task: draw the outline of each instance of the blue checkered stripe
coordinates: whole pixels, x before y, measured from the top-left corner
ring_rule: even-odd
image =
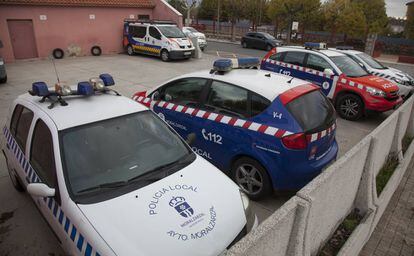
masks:
[[[76,246],[79,251],[80,255],[91,256],[101,256],[96,250],[94,250],[90,243],[86,241],[85,237],[80,233],[76,227],[71,221],[64,213],[62,209],[58,203],[51,197],[44,197],[43,202],[48,208],[52,212],[55,219],[64,230],[67,235]],[[27,183],[37,183],[41,181],[41,180],[25,157],[24,154],[11,134],[7,127],[3,127],[3,132],[9,149],[14,155],[16,159],[25,172]]]

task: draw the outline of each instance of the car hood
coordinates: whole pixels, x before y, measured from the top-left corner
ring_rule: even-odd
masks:
[[[99,234],[118,256],[127,255],[217,255],[224,251],[240,232],[246,224],[244,209],[239,190],[236,184],[225,175],[205,160],[197,156],[196,160],[191,164],[178,172],[138,190],[113,199],[98,203],[78,206]]]
[[[205,38],[205,35],[203,33],[197,32],[196,33],[192,32],[192,34],[199,38]]]
[[[393,92],[399,89],[399,87],[394,83],[382,78],[372,75],[367,75],[369,76],[347,78],[350,80],[360,84],[378,89],[388,93]]]
[[[181,46],[186,46],[190,44],[190,40],[187,38],[169,38],[172,40],[176,42]]]

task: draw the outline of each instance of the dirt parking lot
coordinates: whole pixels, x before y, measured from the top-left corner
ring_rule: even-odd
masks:
[[[68,58],[56,61],[57,70],[61,81],[65,81],[71,84],[86,80],[101,73],[109,73],[114,76],[116,83],[115,89],[124,95],[130,97],[135,92],[149,89],[162,82],[178,75],[193,71],[211,68],[213,62],[217,57],[213,54],[205,54],[202,59],[192,59],[188,61],[163,62],[156,58],[140,56],[115,55],[111,56]],[[0,161],[0,255],[64,255],[56,239],[41,217],[28,195],[19,193],[14,190],[9,179],[3,156]],[[7,84],[0,85],[0,123],[2,127],[6,121],[9,106],[14,98],[30,89],[32,82],[39,81],[44,81],[50,85],[56,83],[56,76],[51,61],[45,60],[37,60],[35,61],[23,61],[7,65],[7,69],[9,80]],[[340,119],[338,121],[337,139],[340,147],[340,156],[346,152],[386,118],[387,114],[372,115],[360,122],[351,122]],[[263,201],[254,203],[254,209],[261,222],[278,208],[291,196],[287,194],[277,194]]]

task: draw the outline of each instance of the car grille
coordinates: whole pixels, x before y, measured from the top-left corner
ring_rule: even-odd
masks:
[[[385,99],[389,101],[395,101],[399,99],[399,90],[395,90],[397,91],[392,91],[388,93],[387,97]]]

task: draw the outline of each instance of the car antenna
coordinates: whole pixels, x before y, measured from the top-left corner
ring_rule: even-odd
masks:
[[[60,80],[58,74],[55,63],[53,58],[51,58],[51,60],[53,64],[56,76],[58,84],[60,84]]]
[[[290,77],[292,78],[288,81],[286,82],[290,84],[291,84],[291,83],[294,78],[295,77]]]

